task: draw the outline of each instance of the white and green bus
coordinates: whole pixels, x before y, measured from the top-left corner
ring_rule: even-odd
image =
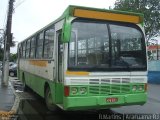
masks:
[[[47,107],[50,109],[57,106],[65,110],[75,110],[98,109],[102,109],[127,105],[143,105],[147,99],[147,66],[146,47],[144,29],[143,15],[136,13],[118,11],[77,6],[69,6],[65,11],[61,17],[56,20],[27,38],[18,45],[18,77],[23,83],[25,88],[29,87],[30,88],[45,99]]]

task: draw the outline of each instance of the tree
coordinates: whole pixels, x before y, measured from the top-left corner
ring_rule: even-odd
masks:
[[[11,52],[10,57],[10,61],[15,62],[16,62],[17,58],[17,54],[12,54]]]
[[[4,45],[4,41],[2,37],[0,39],[0,61],[4,60],[3,59],[4,54],[3,56],[4,52],[2,45],[3,47]],[[17,42],[13,40],[14,38],[13,36],[12,41],[10,44],[10,47],[15,47],[16,43]],[[10,61],[14,60],[14,58],[13,60],[11,56],[11,58],[12,60]]]
[[[134,12],[142,13],[144,14],[145,30],[147,40],[148,40],[152,37],[156,35],[160,32],[160,0],[116,0],[114,9],[117,10],[129,11]]]
[[[4,60],[3,59],[3,50],[4,49],[0,48],[0,61]]]

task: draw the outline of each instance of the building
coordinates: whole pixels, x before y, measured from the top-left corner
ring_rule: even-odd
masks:
[[[160,60],[160,45],[150,45],[147,47],[148,55],[148,59],[151,60]]]

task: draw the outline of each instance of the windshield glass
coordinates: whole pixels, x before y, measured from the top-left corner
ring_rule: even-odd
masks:
[[[146,70],[146,58],[145,41],[143,35],[143,33],[139,30],[137,26],[133,24],[124,24],[120,23],[96,21],[82,20],[77,20],[72,23],[72,27],[71,38],[69,45],[69,60],[68,64],[69,69],[76,70],[98,71],[102,71],[106,70],[110,71],[115,70],[128,70],[126,71],[135,70]]]

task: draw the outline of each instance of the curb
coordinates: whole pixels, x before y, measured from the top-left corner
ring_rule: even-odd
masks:
[[[15,90],[12,85],[11,85],[11,87],[15,96],[15,100],[13,105],[11,109],[11,111],[14,111],[15,112],[15,114],[17,113],[19,107],[20,99],[19,96],[16,94]],[[11,84],[11,83],[10,83]]]
[[[3,119],[7,120],[11,120],[12,118],[12,116],[16,115],[19,107],[20,100],[18,96],[15,91],[15,90],[12,85],[9,79],[9,85],[10,85],[14,95],[15,96],[14,103],[10,111],[0,111],[0,120]]]

